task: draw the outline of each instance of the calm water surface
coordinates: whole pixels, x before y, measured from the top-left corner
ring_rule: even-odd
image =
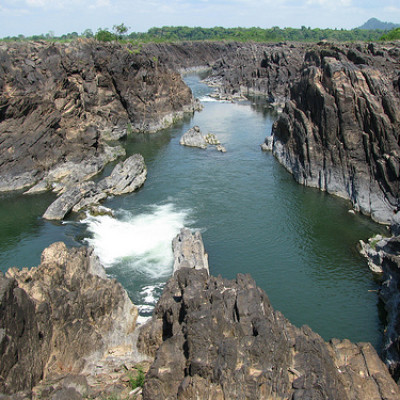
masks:
[[[212,101],[207,95],[210,91],[196,76],[187,76],[186,81],[203,101],[203,111],[156,135],[136,135],[125,142],[128,155],[139,151],[145,158],[148,169],[148,177],[143,189],[133,194],[112,199],[104,204],[116,211],[116,218],[105,217],[89,218],[82,223],[73,220],[58,224],[43,221],[40,217],[54,195],[5,197],[0,200],[0,263],[3,271],[12,266],[30,266],[39,264],[41,251],[52,242],[63,239],[68,245],[91,244],[107,268],[108,273],[121,281],[144,316],[149,315],[172,270],[171,240],[183,225],[202,231],[212,274],[232,278],[238,273],[250,273],[260,287],[266,291],[273,305],[296,325],[308,324],[326,339],[347,337],[353,341],[371,341],[379,350],[382,325],[379,316],[377,284],[356,249],[357,240],[367,238],[384,229],[363,216],[349,214],[349,202],[298,185],[270,154],[261,152],[259,145],[270,132],[274,117],[262,103],[245,102],[237,104]],[[181,134],[194,125],[199,125],[202,131],[215,133],[228,151],[224,154],[212,148],[204,150],[179,146]]]

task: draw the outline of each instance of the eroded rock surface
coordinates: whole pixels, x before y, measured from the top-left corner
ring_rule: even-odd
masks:
[[[85,209],[92,209],[97,206],[108,197],[111,196],[130,193],[138,189],[144,184],[147,174],[147,169],[143,157],[139,154],[135,154],[115,166],[110,176],[104,178],[97,183],[90,181],[83,182],[68,189],[50,205],[42,217],[49,220],[61,220],[71,211],[78,212]]]
[[[119,283],[106,277],[104,270],[89,248],[69,249],[62,243],[55,243],[43,252],[41,263],[38,267],[23,270],[11,269],[4,275],[0,275],[0,338],[1,358],[0,393],[15,393],[22,390],[30,390],[42,380],[57,380],[68,375],[85,374],[85,379],[91,374],[95,375],[108,370],[106,366],[115,353],[131,360],[137,359],[134,344],[134,332],[138,312]]]
[[[0,51],[0,173],[2,177],[0,191],[23,190],[43,181],[38,190],[44,190],[61,180],[73,178],[77,170],[67,173],[71,163],[80,165],[88,160],[97,164],[87,175],[86,180],[101,170],[105,164],[116,157],[106,144],[106,140],[115,140],[133,131],[154,131],[169,125],[184,113],[194,111],[195,105],[191,91],[183,82],[178,73],[167,69],[158,58],[135,53],[127,47],[116,43],[106,44],[93,41],[76,41],[68,44],[31,43],[1,43]],[[60,164],[65,164],[65,176],[53,177],[54,171]]]
[[[209,276],[207,268],[188,268],[184,261],[168,282],[154,312],[152,320],[141,329],[138,343],[140,350],[156,357],[146,376],[142,399],[246,399],[278,399],[399,399],[400,391],[372,346],[366,343],[353,344],[347,340],[326,343],[308,327],[297,328],[272,308],[267,296],[255,283],[249,275],[238,275],[235,281]],[[194,237],[187,244],[197,248],[198,238]]]
[[[341,46],[320,46],[305,54],[301,78],[291,89],[290,101],[286,103],[285,109],[273,128],[274,138],[273,151],[278,160],[290,171],[299,183],[318,188],[345,198],[350,199],[355,209],[369,215],[376,221],[389,224],[396,222],[400,219],[399,209],[400,129],[400,95],[398,81],[398,64],[400,56],[396,48],[388,49],[380,55],[374,55],[371,47]]]

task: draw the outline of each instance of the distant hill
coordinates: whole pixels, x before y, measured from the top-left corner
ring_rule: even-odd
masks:
[[[387,30],[387,31],[400,27],[400,24],[397,24],[389,22],[383,22],[379,20],[376,18],[371,18],[365,23],[361,26],[357,28],[359,29],[370,30],[378,30],[376,29],[383,30]]]

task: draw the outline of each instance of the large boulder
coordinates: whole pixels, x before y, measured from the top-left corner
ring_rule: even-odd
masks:
[[[184,133],[180,140],[180,144],[185,146],[192,147],[197,147],[202,149],[206,149],[207,147],[207,143],[203,134],[198,126],[194,126]]]

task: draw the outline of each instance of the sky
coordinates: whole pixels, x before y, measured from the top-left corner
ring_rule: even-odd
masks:
[[[130,28],[129,32],[143,32],[152,27],[173,26],[194,26],[211,27],[215,26],[232,27],[251,27],[270,28],[274,26],[299,28],[303,26],[314,28],[338,28],[351,29],[359,26],[373,17],[386,22],[400,23],[400,0],[0,0],[0,37],[53,33],[57,36],[71,32],[82,33],[86,28],[96,32],[98,28],[107,28],[111,30],[113,26],[123,23]]]

